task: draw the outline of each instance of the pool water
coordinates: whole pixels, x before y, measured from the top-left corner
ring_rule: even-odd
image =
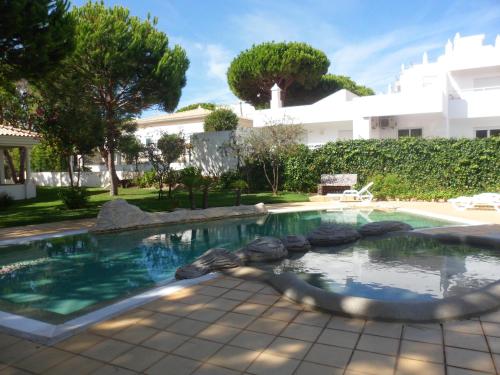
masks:
[[[178,267],[190,262],[209,248],[218,247],[235,250],[259,236],[270,235],[279,237],[288,234],[306,234],[323,223],[334,222],[359,226],[370,221],[387,220],[401,220],[417,228],[441,226],[452,223],[398,212],[368,211],[327,212],[323,211],[311,211],[267,215],[255,218],[233,219],[194,224],[174,225],[108,234],[83,234],[30,242],[25,244],[0,246],[0,310],[21,314],[50,322],[65,321],[172,279]],[[327,255],[348,264],[349,260],[348,252],[343,257],[338,253]],[[317,274],[323,271],[307,265],[300,270],[313,270]],[[303,257],[302,262],[315,257],[316,253]],[[300,263],[290,263],[292,269]],[[368,255],[370,251],[366,250],[364,254]]]

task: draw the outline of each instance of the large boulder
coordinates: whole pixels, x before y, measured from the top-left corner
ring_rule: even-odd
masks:
[[[115,199],[105,203],[99,212],[94,229],[97,228],[102,231],[111,230],[116,230],[122,228],[135,227],[140,226],[149,221],[149,214],[143,211],[139,207],[130,204],[122,199]]]
[[[284,245],[280,239],[273,237],[267,237],[261,237],[253,241],[248,244],[242,249],[246,259],[249,261],[269,261],[282,259],[288,255],[288,253]]]
[[[222,248],[213,248],[205,252],[190,264],[178,268],[175,275],[176,279],[187,279],[199,277],[208,273],[223,269],[239,267],[244,264],[238,256]]]
[[[358,231],[352,227],[343,225],[335,224],[324,224],[314,230],[309,234],[307,238],[311,245],[316,246],[331,246],[344,244],[356,241],[361,237]]]
[[[283,243],[288,252],[306,252],[310,250],[311,250],[311,245],[305,236],[297,235],[290,235],[283,237],[281,240]]]
[[[398,221],[378,221],[376,222],[372,222],[364,225],[358,229],[359,233],[363,236],[376,236],[385,234],[391,232],[400,231],[404,231],[413,230],[412,226],[406,223]]]

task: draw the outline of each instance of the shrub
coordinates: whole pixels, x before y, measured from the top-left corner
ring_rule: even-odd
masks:
[[[79,187],[72,187],[70,188],[61,190],[59,194],[60,198],[63,202],[66,208],[71,209],[77,209],[86,207],[88,203],[88,195],[86,189]]]
[[[8,207],[13,203],[13,199],[11,196],[4,192],[3,192],[1,193],[0,194],[0,210],[6,209]]]
[[[217,131],[222,131],[235,130],[238,125],[238,118],[236,114],[232,110],[228,109],[221,108],[213,111],[213,112],[206,116],[204,123],[204,132]]]
[[[146,188],[155,187],[156,183],[155,171],[146,171],[141,175],[135,178],[134,179],[133,184],[142,188]]]
[[[393,174],[378,174],[369,179],[370,181],[374,182],[373,186],[370,190],[373,194],[375,198],[383,200],[390,198],[401,198],[406,197],[411,189],[407,181],[400,176]]]

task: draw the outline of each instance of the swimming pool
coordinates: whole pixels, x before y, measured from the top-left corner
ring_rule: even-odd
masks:
[[[138,293],[144,290],[171,280],[177,267],[190,262],[209,248],[218,247],[235,250],[257,237],[267,235],[278,237],[288,234],[306,234],[323,223],[334,222],[359,226],[370,221],[387,220],[399,220],[409,223],[415,228],[433,227],[453,224],[445,221],[398,212],[373,211],[369,212],[357,211],[331,212],[319,211],[274,214],[253,218],[223,220],[194,224],[173,225],[108,234],[85,234],[35,241],[18,245],[0,246],[0,310],[20,314],[53,323],[63,322],[111,303]]]

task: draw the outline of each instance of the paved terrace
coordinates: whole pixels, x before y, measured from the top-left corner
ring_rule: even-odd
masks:
[[[343,374],[347,375],[442,374],[455,375],[497,373],[500,368],[500,311],[488,314],[476,319],[437,324],[413,324],[385,323],[344,318],[311,310],[288,301],[264,284],[223,276],[183,290],[118,317],[98,324],[89,329],[51,347],[45,346],[4,334],[0,335],[0,374],[44,373],[49,374],[159,374],[234,375],[238,374],[307,375]]]

